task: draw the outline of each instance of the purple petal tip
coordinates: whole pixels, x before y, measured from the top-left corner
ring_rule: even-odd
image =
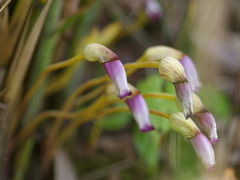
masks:
[[[207,169],[208,172],[211,172],[215,170],[215,165],[212,166]]]
[[[192,89],[194,92],[198,92],[200,90],[201,86],[201,82],[198,76],[198,73],[196,68],[194,64],[189,56],[186,55],[184,56],[180,59],[180,61],[183,66],[188,80],[190,84]]]
[[[118,98],[122,99],[133,94],[132,93],[131,91],[126,91],[118,96],[120,97]]]
[[[210,138],[210,143],[213,144],[214,144],[218,143],[219,139],[217,138],[212,138],[211,140]]]
[[[141,132],[144,132],[142,133],[147,132],[154,130],[156,129],[154,127],[150,125],[147,125],[141,128]]]

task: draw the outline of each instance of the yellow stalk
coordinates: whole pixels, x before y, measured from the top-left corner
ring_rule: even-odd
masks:
[[[51,159],[53,155],[59,146],[64,143],[64,142],[74,131],[77,128],[83,124],[92,120],[97,119],[103,118],[103,117],[112,113],[129,111],[130,110],[126,107],[115,107],[106,109],[101,113],[96,114],[92,114],[89,116],[87,118],[75,121],[66,128],[64,129],[60,135],[54,142],[50,147],[47,152],[45,160],[46,159]],[[169,119],[170,117],[170,115],[166,113],[155,110],[150,110],[150,113],[164,118]]]
[[[155,98],[166,99],[167,100],[176,101],[176,96],[171,94],[165,93],[146,93],[142,95],[146,98]]]
[[[124,67],[127,69],[134,69],[149,68],[159,68],[159,62],[153,61],[148,61],[144,62],[137,62],[125,64]]]
[[[69,111],[72,107],[74,104],[74,102],[77,97],[78,96],[85,91],[95,86],[107,81],[108,79],[108,78],[106,75],[89,81],[80,86],[76,91],[71,94],[71,95],[66,101],[63,106],[62,110],[65,111]],[[125,68],[127,69],[131,69],[150,68],[158,68],[159,63],[152,61],[154,62],[148,61],[150,62],[137,62],[133,63],[125,64]],[[56,134],[64,119],[65,118],[61,118],[57,120],[53,126],[51,132],[50,130],[49,136],[47,139],[46,145],[51,144],[51,142],[54,138],[55,139]]]

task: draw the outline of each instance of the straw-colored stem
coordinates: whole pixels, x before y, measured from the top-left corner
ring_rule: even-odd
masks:
[[[142,95],[146,98],[157,98],[169,100],[174,101],[176,101],[176,96],[171,94],[165,93],[157,93],[153,92],[155,93],[146,93]]]
[[[18,144],[21,142],[35,130],[35,128],[45,120],[52,117],[57,118],[63,117],[64,118],[76,118],[81,116],[84,111],[84,110],[77,112],[72,113],[70,112],[55,110],[50,110],[40,114],[30,122],[27,126],[23,128],[17,137],[18,137],[15,144],[17,145]],[[101,86],[95,90],[83,96],[77,100],[77,105],[80,105],[90,100],[98,95],[105,89],[105,86]],[[91,105],[90,106],[91,108]]]
[[[108,78],[107,76],[102,76],[104,77],[97,78],[89,81],[80,86],[76,91],[71,94],[71,95],[66,101],[63,106],[62,110],[65,111],[69,111],[72,107],[74,104],[75,100],[77,97],[78,96],[85,91],[95,86],[105,82],[109,79]],[[125,64],[125,68],[134,70],[132,69],[150,68],[158,68],[159,64],[158,62],[150,61],[146,62],[137,62],[133,63]],[[47,139],[46,146],[48,146],[51,144],[52,144],[53,139],[55,139],[56,134],[62,123],[64,119],[65,118],[61,118],[56,121],[51,130]]]
[[[81,97],[76,100],[76,106],[78,106],[96,97],[102,93],[106,88],[106,85],[103,85],[97,88],[91,92],[87,94],[85,94],[85,95]]]
[[[18,121],[25,109],[32,96],[33,96],[36,91],[41,85],[44,80],[48,75],[50,73],[56,70],[58,70],[69,66],[79,61],[83,60],[83,56],[76,56],[72,58],[62,62],[51,65],[43,71],[36,81],[28,91],[24,97],[22,102],[20,106],[19,105],[19,110],[17,111],[15,117],[14,115],[12,129],[15,129],[16,126]]]
[[[159,62],[155,61],[148,61],[144,62],[137,62],[125,64],[124,67],[127,69],[131,69],[129,70],[134,69],[149,68],[159,68]]]
[[[94,86],[102,83],[106,81],[107,80],[107,76],[102,76],[104,77],[97,78],[89,81],[85,83],[81,86],[74,92],[70,95],[70,96],[66,101],[63,106],[62,111],[69,111],[72,107],[74,104],[75,100],[77,97],[78,96],[85,91]],[[64,119],[65,118],[59,118],[54,124],[50,132],[46,142],[46,145],[51,144],[51,142],[54,138],[56,134]]]
[[[39,115],[29,123],[28,124],[27,126],[22,129],[18,135],[17,137],[16,135],[16,142],[15,140],[13,146],[16,146],[28,137],[36,128],[40,123],[49,118],[55,117],[54,118],[58,117],[71,118],[72,118],[76,117],[76,113],[67,112],[54,110],[49,110],[42,113]],[[78,114],[79,116],[79,113]]]
[[[41,84],[43,81],[48,75],[50,73],[57,70],[70,66],[82,60],[83,60],[83,56],[76,56],[72,58],[65,61],[61,62],[51,65],[44,70],[36,81],[33,85],[28,91],[23,99],[22,105],[20,105],[24,108],[25,108],[30,99],[33,95],[34,93]]]
[[[55,142],[48,151],[52,155],[48,154],[48,157],[52,157],[50,156],[53,155],[56,149],[72,134],[76,128],[85,123],[93,120],[102,118],[107,115],[114,113],[121,112],[128,112],[130,108],[126,107],[112,107],[114,108],[109,108],[104,110],[102,113],[94,114],[91,115],[84,119],[79,120],[74,122],[64,129],[58,138],[58,139],[55,140]],[[164,118],[169,119],[170,117],[170,115],[166,113],[155,110],[149,110],[150,113]]]

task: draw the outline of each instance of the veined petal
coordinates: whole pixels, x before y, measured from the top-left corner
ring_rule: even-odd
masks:
[[[198,135],[191,139],[191,143],[197,155],[205,167],[210,170],[211,169],[213,169],[215,165],[215,158],[214,151],[211,144],[210,143],[206,137],[201,133],[198,134]]]
[[[180,59],[180,61],[183,66],[189,83],[190,83],[191,87],[194,92],[198,92],[199,88],[200,90],[201,84],[201,83],[199,79],[198,73],[194,64],[190,58],[189,56],[185,55]]]
[[[175,83],[174,86],[175,84],[176,94],[178,99],[183,109],[184,114],[187,120],[192,114],[193,110],[193,104],[192,91],[190,86],[188,82],[187,84],[186,82],[184,83]]]
[[[136,121],[139,127],[142,132],[147,132],[155,129],[152,124],[150,120],[150,117],[148,107],[143,97],[140,93],[126,100],[126,102],[128,105],[130,109],[133,114],[134,118]]]
[[[218,141],[217,130],[215,119],[211,113],[209,112],[203,112],[201,113],[201,112],[194,115],[200,122],[202,126],[206,131],[206,132],[208,135],[210,139],[211,144],[215,144]]]
[[[121,99],[131,95],[132,94],[130,89],[128,85],[126,73],[123,65],[121,61],[119,60],[114,60],[106,62],[104,64],[105,69],[107,72],[114,85],[115,85],[119,93],[119,96]]]

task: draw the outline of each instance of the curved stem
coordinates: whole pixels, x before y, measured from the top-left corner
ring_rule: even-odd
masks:
[[[83,56],[79,55],[81,56],[76,56],[72,58],[65,61],[50,65],[51,66],[47,67],[45,71],[43,71],[37,80],[33,85],[28,91],[23,99],[22,105],[23,107],[24,108],[27,104],[34,93],[41,84],[48,74],[56,70],[57,70],[73,65],[73,64],[82,60],[83,60]]]
[[[49,66],[44,70],[33,85],[28,91],[24,97],[23,98],[21,105],[20,104],[19,109],[16,113],[13,119],[13,124],[11,130],[11,132],[14,132],[16,128],[18,121],[25,109],[27,105],[34,93],[48,75],[49,74],[54,71],[57,70],[67,67],[73,64],[82,60],[83,60],[83,56],[81,55],[79,55],[62,62],[56,63]]]
[[[65,102],[62,109],[64,111],[69,111],[73,107],[75,99],[82,93],[87,90],[97,85],[107,81],[108,80],[108,76],[105,75],[105,76],[100,77],[89,81],[80,86]],[[151,61],[147,61],[149,62],[138,62],[126,64],[124,65],[126,69],[129,69],[133,71],[130,73],[135,72],[132,70],[135,70],[143,68],[158,68],[159,64],[159,62]],[[52,144],[54,139],[56,139],[55,137],[58,131],[58,130],[63,122],[64,118],[59,118],[54,124],[50,132],[46,142],[45,146],[48,147]],[[67,134],[67,131],[66,132]]]
[[[42,121],[52,117],[57,117],[72,118],[76,117],[76,113],[61,111],[53,110],[49,110],[42,113],[39,115],[26,126],[22,129],[16,138],[12,146],[17,146],[25,140],[35,129]],[[79,113],[78,114],[79,116]]]
[[[87,122],[91,121],[95,119],[99,119],[103,117],[112,113],[120,112],[129,111],[129,108],[127,107],[115,107],[113,108],[109,108],[104,111],[103,112],[96,115],[97,114],[93,114],[84,119],[79,120],[75,121],[63,130],[58,139],[55,139],[54,144],[49,148],[45,157],[47,159],[51,159],[51,158],[59,146],[64,143],[64,142],[78,127]],[[155,110],[149,110],[151,114],[152,114],[168,119],[170,118],[170,115],[166,113]]]

